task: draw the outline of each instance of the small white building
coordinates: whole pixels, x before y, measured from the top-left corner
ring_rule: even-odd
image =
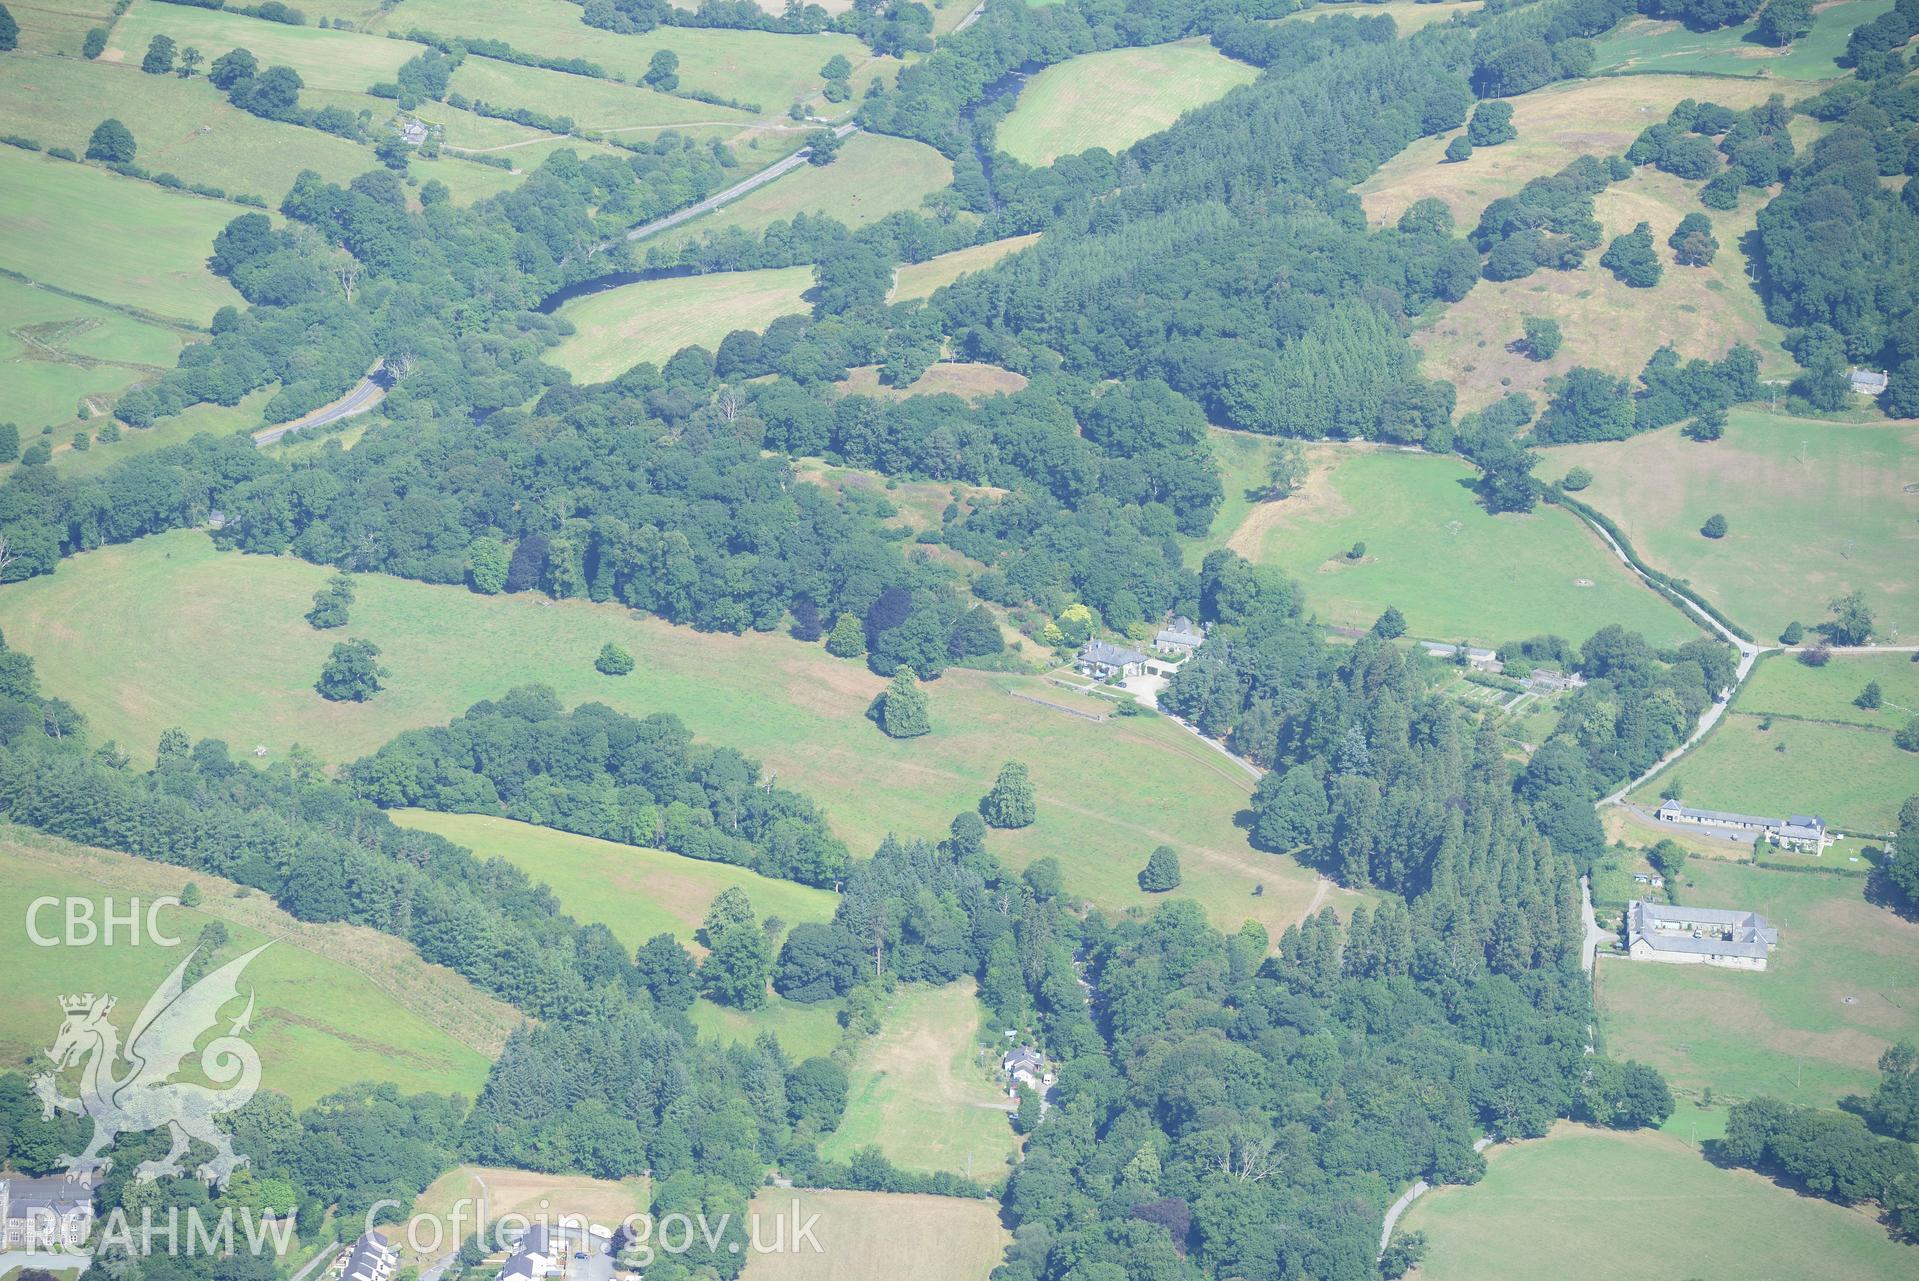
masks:
[[[63,1177],[29,1178],[22,1176],[0,1176],[0,1245],[8,1249],[51,1251],[82,1246],[91,1232],[95,1218],[90,1180],[70,1182]]]
[[[1669,906],[1636,899],[1629,904],[1626,918],[1627,952],[1632,959],[1674,964],[1706,964],[1729,968],[1766,970],[1769,951],[1778,943],[1778,932],[1758,913],[1735,909]]]

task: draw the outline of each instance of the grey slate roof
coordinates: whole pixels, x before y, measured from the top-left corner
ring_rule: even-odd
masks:
[[[1778,932],[1760,915],[1751,911],[1702,907],[1676,907],[1635,899],[1628,907],[1628,946],[1643,938],[1654,950],[1695,954],[1765,958],[1768,948],[1778,942]],[[1693,938],[1690,931],[1701,928],[1715,933],[1713,937]],[[1722,932],[1732,937],[1719,937]]]
[[[398,1261],[398,1254],[377,1234],[370,1232],[361,1236],[355,1243],[342,1274],[345,1281],[382,1281],[394,1271]]]
[[[92,1192],[90,1184],[69,1182],[62,1175],[39,1178],[11,1176],[0,1179],[0,1201],[4,1201],[8,1219],[23,1220],[33,1215],[65,1218],[76,1213],[90,1216],[92,1212]]]
[[[1148,662],[1148,657],[1139,652],[1100,640],[1092,640],[1080,652],[1081,661],[1113,667],[1120,667]]]
[[[1177,616],[1167,627],[1162,629],[1156,635],[1154,643],[1168,645],[1187,645],[1196,647],[1204,641],[1205,635],[1198,625],[1185,616]]]
[[[1670,801],[1661,805],[1656,814],[1675,812],[1683,817],[1703,822],[1770,827],[1783,826],[1780,819],[1732,812],[1693,808],[1675,804]]]

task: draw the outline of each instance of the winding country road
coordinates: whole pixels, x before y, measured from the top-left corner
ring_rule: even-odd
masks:
[[[805,147],[735,185],[679,211],[630,229],[624,236],[627,241],[637,241],[677,226],[720,208],[792,171],[809,160],[811,149]],[[837,138],[843,139],[860,130],[859,125],[849,122],[835,127],[833,131]]]
[[[264,447],[279,441],[288,435],[305,429],[325,425],[367,412],[379,405],[384,398],[387,388],[383,360],[378,360],[357,385],[344,396],[299,418],[254,433],[253,440],[257,447]]]

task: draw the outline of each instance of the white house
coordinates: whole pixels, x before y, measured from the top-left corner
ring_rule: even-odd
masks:
[[[1770,949],[1778,943],[1778,932],[1758,913],[1734,909],[1669,906],[1636,899],[1629,904],[1626,918],[1627,952],[1631,959],[1676,964],[1704,964],[1752,970],[1766,970]]]
[[[1098,680],[1106,680],[1116,678],[1125,679],[1145,674],[1150,660],[1148,656],[1137,651],[1096,638],[1083,647],[1076,661],[1078,670]]]
[[[338,1275],[345,1281],[389,1281],[399,1265],[399,1255],[379,1234],[368,1232],[360,1237],[346,1255]]]
[[[1017,1094],[1020,1086],[1042,1091],[1051,1081],[1043,1060],[1036,1049],[1029,1046],[1021,1046],[1008,1052],[1003,1056],[1001,1069],[1008,1081],[1008,1094]]]
[[[81,1247],[89,1236],[94,1220],[91,1182],[68,1182],[64,1177],[28,1178],[21,1176],[0,1176],[0,1244],[9,1249],[44,1250]]]

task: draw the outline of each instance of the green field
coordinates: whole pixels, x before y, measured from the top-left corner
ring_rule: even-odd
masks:
[[[83,398],[98,412],[139,379],[159,374],[174,364],[185,335],[106,308],[71,299],[8,277],[0,277],[0,315],[4,315],[6,328],[0,338],[0,421],[15,421],[25,438],[48,424],[69,429],[55,438],[68,441]]]
[[[197,404],[146,429],[122,428],[121,440],[106,444],[95,442],[88,451],[75,451],[70,446],[71,433],[59,438],[51,463],[63,475],[73,478],[98,474],[119,461],[184,442],[201,433],[224,434],[261,425],[261,409],[279,387],[277,383],[245,396],[238,405],[229,408],[206,403]],[[99,423],[86,424],[97,433]]]
[[[1039,238],[1038,232],[989,242],[939,255],[920,263],[903,265],[896,270],[894,286],[889,300],[895,302],[927,298],[938,289],[952,283],[963,275],[984,270],[1003,258],[1036,242]]]
[[[1631,20],[1596,42],[1595,72],[1639,72],[1650,70],[1709,73],[1715,75],[1821,80],[1844,74],[1838,63],[1853,29],[1884,14],[1893,7],[1892,0],[1842,0],[1817,7],[1811,31],[1784,50],[1747,40],[1754,26],[1749,24],[1696,33],[1673,21]]]
[[[1890,1043],[1919,1037],[1919,925],[1864,901],[1862,879],[1761,869],[1738,863],[1694,859],[1687,863],[1683,903],[1757,910],[1779,928],[1781,937],[1763,973],[1609,959],[1599,966],[1598,1002],[1608,1053],[1652,1063],[1666,1073],[1675,1090],[1697,1101],[1707,1086],[1727,1104],[1763,1095],[1806,1106],[1835,1106],[1846,1094],[1866,1094],[1879,1079],[1875,1061]],[[1843,844],[1822,856],[1827,861],[1842,857]]]
[[[980,1199],[831,1190],[827,1191],[766,1188],[754,1200],[751,1211],[765,1226],[761,1240],[770,1250],[749,1255],[742,1281],[981,1281],[999,1264],[1012,1236],[1000,1225],[998,1203]],[[817,1251],[792,1239],[791,1225],[816,1218]],[[784,1248],[777,1247],[775,1222],[784,1217],[789,1229]]]
[[[1278,565],[1303,584],[1309,606],[1331,624],[1368,627],[1389,604],[1401,610],[1414,637],[1493,644],[1551,631],[1578,642],[1614,621],[1642,632],[1657,644],[1675,643],[1698,634],[1678,611],[1641,584],[1568,512],[1546,506],[1529,515],[1488,516],[1468,488],[1474,470],[1460,458],[1323,444],[1308,449],[1314,472],[1302,490],[1282,502],[1253,504],[1226,544],[1259,563]],[[1366,554],[1355,562],[1346,553],[1362,540]],[[1235,483],[1254,470],[1249,460]]]
[[[1787,655],[1766,656],[1756,667],[1739,693],[1736,705],[1741,711],[1896,729],[1912,716],[1919,716],[1919,665],[1909,653],[1870,654],[1838,653],[1824,667],[1811,667]],[[1877,711],[1857,707],[1855,701],[1869,680],[1881,686],[1883,706]]]
[[[810,793],[857,854],[869,853],[887,833],[942,835],[955,814],[975,805],[1007,758],[1026,760],[1036,780],[1041,818],[1032,828],[992,835],[988,846],[1016,868],[1047,854],[1061,859],[1068,889],[1112,909],[1149,905],[1134,878],[1147,853],[1164,841],[1180,851],[1187,894],[1231,929],[1250,916],[1277,933],[1311,907],[1354,901],[1290,860],[1252,851],[1232,817],[1244,807],[1254,779],[1170,720],[1137,717],[1096,723],[1010,697],[1009,688],[1070,702],[1037,678],[953,671],[928,687],[935,733],[909,742],[886,739],[863,716],[884,680],[781,635],[705,635],[613,608],[526,595],[494,597],[374,575],[360,575],[349,633],[380,645],[389,687],[367,704],[327,704],[311,686],[337,635],[312,630],[301,617],[330,570],[293,559],[216,553],[205,534],[179,531],[65,560],[57,573],[0,589],[0,624],[9,644],[34,656],[45,692],[68,698],[90,717],[91,731],[148,759],[165,726],[279,753],[299,741],[336,763],[374,750],[403,728],[443,723],[476,701],[532,681],[550,683],[568,705],[594,698],[634,714],[674,711],[701,737],[760,757],[783,784]],[[616,682],[595,673],[591,657],[610,639],[636,654],[638,671]]]
[[[846,1114],[839,1128],[820,1145],[823,1158],[842,1162],[863,1148],[876,1145],[900,1168],[928,1172],[951,1171],[991,1184],[999,1182],[1017,1145],[1008,1115],[1012,1104],[994,1082],[995,1051],[982,1047],[977,1033],[984,1013],[976,998],[971,979],[941,987],[903,986],[890,1001],[882,1032],[862,1043],[851,1069],[851,1088]]]
[[[1617,521],[1649,564],[1690,582],[1730,616],[1769,644],[1793,618],[1809,626],[1827,616],[1828,601],[1851,590],[1862,591],[1884,634],[1919,635],[1919,583],[1911,569],[1919,560],[1919,487],[1919,442],[1919,428],[1912,424],[1850,425],[1771,415],[1759,409],[1734,409],[1723,440],[1705,446],[1686,440],[1672,427],[1617,443],[1550,448],[1537,474],[1553,479],[1582,464],[1596,477],[1582,498]],[[1700,536],[1698,529],[1714,512],[1727,515],[1730,533],[1717,541]]]
[[[147,997],[182,959],[208,921],[223,920],[232,939],[219,958],[228,961],[272,938],[274,944],[249,965],[244,978],[257,994],[251,1041],[262,1057],[262,1086],[285,1093],[300,1107],[356,1080],[390,1081],[409,1091],[458,1092],[473,1098],[518,1015],[446,970],[426,965],[404,943],[359,927],[305,925],[277,910],[263,894],[211,877],[114,853],[74,846],[19,829],[0,827],[0,877],[23,910],[8,912],[0,932],[10,997],[0,1008],[0,1067],[21,1067],[52,1041],[60,1020],[57,997],[76,991],[104,992],[120,998],[113,1021],[125,1032]],[[87,898],[102,921],[108,900],[123,915],[132,901],[177,894],[192,879],[205,895],[199,909],[162,908],[159,923],[181,946],[106,944],[42,947],[27,932],[24,904],[43,896]],[[60,934],[57,908],[37,921],[41,936]]]
[[[1658,804],[1660,790],[1673,779],[1682,782],[1687,803],[1708,808],[1765,814],[1781,811],[1820,815],[1829,825],[1852,833],[1890,833],[1903,798],[1919,791],[1919,756],[1895,747],[1890,732],[1816,722],[1775,719],[1770,730],[1760,731],[1761,717],[1737,712],[1726,715],[1708,738],[1673,767],[1633,794],[1635,799],[1649,808]],[[1825,858],[1843,857],[1844,846],[1827,852]]]
[[[118,118],[131,129],[138,144],[137,164],[154,173],[171,172],[190,184],[212,185],[235,195],[258,195],[276,207],[301,171],[309,169],[342,184],[379,163],[368,148],[317,130],[266,120],[234,107],[202,76],[191,80],[141,74],[134,65],[21,55],[0,60],[0,116],[12,131],[83,154],[93,127],[106,117]]]
[[[16,4],[9,7],[19,27],[19,50],[78,56],[86,33],[91,27],[108,25],[112,20],[113,0],[36,0],[31,6]]]
[[[788,924],[831,919],[836,900],[830,892],[764,877],[745,868],[687,858],[670,852],[624,845],[497,817],[403,809],[391,812],[394,821],[406,827],[432,832],[469,848],[483,858],[501,857],[553,889],[562,909],[582,923],[604,923],[631,952],[659,933],[671,933],[697,953],[704,950],[691,939],[713,898],[730,886],[743,888],[760,917],[777,916]]]
[[[1228,541],[1248,520],[1256,506],[1263,502],[1268,489],[1268,468],[1275,442],[1272,438],[1244,432],[1215,428],[1209,432],[1209,440],[1220,474],[1224,496],[1207,536],[1186,540],[1186,562],[1196,569],[1206,553],[1227,545]]]
[[[663,363],[683,347],[698,345],[714,352],[727,334],[737,329],[762,330],[779,316],[808,311],[801,295],[812,286],[814,273],[810,266],[726,273],[640,282],[592,294],[569,302],[557,313],[576,327],[576,332],[548,354],[548,361],[567,370],[578,383],[606,382],[642,362]]]
[[[176,193],[91,166],[62,161],[0,146],[0,268],[101,301],[135,307],[153,315],[203,326],[220,306],[242,303],[239,294],[208,271],[205,262],[214,236],[242,209],[231,204]]]
[[[1258,69],[1225,57],[1200,40],[1085,54],[1040,71],[1021,89],[1016,107],[998,127],[997,147],[1028,165],[1047,165],[1057,158],[1100,146],[1117,153],[1140,139],[1166,129],[1187,112],[1211,102],[1258,77]]]
[[[1564,1125],[1545,1139],[1490,1149],[1488,1173],[1478,1185],[1445,1187],[1416,1201],[1398,1230],[1425,1232],[1429,1246],[1416,1281],[1511,1281],[1592,1276],[1620,1265],[1638,1281],[1690,1281],[1732,1268],[1771,1279],[1843,1277],[1850,1281],[1891,1281],[1912,1276],[1914,1248],[1894,1242],[1870,1215],[1784,1190],[1756,1172],[1716,1168],[1678,1139],[1647,1132],[1625,1134]]]
[[[1362,0],[1358,3],[1342,3],[1335,0],[1324,0],[1318,4],[1288,15],[1279,21],[1311,21],[1334,15],[1360,17],[1391,16],[1401,37],[1433,25],[1450,20],[1455,14],[1476,12],[1481,6],[1481,0]]]
[[[572,117],[580,128],[601,132],[626,131],[727,122],[745,125],[752,121],[750,114],[660,93],[640,85],[629,85],[470,56],[453,75],[448,89],[473,100],[534,109],[550,115]]]
[[[363,92],[376,82],[392,80],[399,66],[422,50],[422,46],[358,33],[270,22],[227,12],[166,3],[161,0],[137,0],[115,26],[102,60],[138,66],[153,36],[168,34],[180,47],[197,46],[209,62],[233,48],[248,48],[263,66],[286,65],[297,71],[308,90]],[[139,123],[128,121],[138,135]]]
[[[831,216],[850,228],[860,227],[896,212],[918,210],[924,197],[951,183],[951,164],[934,149],[916,141],[861,132],[848,138],[834,162],[826,166],[804,165],[724,206],[642,244],[642,249],[676,246],[699,240],[706,232],[734,228],[755,234],[802,213]]]
[[[839,1002],[800,1004],[772,995],[764,1008],[748,1012],[716,1004],[703,998],[698,1000],[688,1015],[701,1036],[727,1043],[750,1044],[767,1033],[774,1036],[791,1059],[830,1056],[844,1034],[838,1022]]]

